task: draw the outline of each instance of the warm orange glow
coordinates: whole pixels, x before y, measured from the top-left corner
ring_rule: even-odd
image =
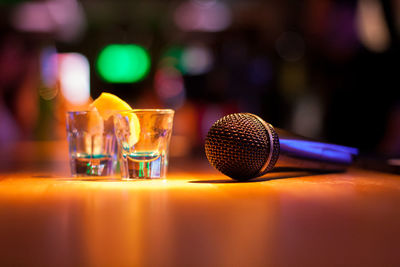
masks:
[[[398,243],[400,216],[397,208],[400,203],[400,181],[397,176],[372,172],[352,171],[342,174],[308,175],[304,173],[271,173],[262,179],[254,182],[242,183],[235,182],[215,172],[200,170],[191,172],[171,172],[166,180],[123,181],[69,178],[65,176],[53,176],[30,173],[12,174],[1,174],[0,179],[0,253],[1,262],[6,265],[17,261],[29,265],[47,265],[124,266],[176,266],[189,265],[194,262],[202,266],[232,266],[239,262],[249,266],[285,266],[304,265],[338,259],[338,255],[346,255],[346,264],[372,266],[378,263],[396,263],[397,250],[389,251]],[[21,251],[31,252],[21,257]]]

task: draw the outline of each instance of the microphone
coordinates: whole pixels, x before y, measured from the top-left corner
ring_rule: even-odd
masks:
[[[214,123],[210,129],[205,140],[205,151],[207,158],[211,165],[224,174],[236,180],[243,181],[264,175],[274,169],[314,170],[323,171],[343,171],[353,162],[353,158],[358,154],[358,149],[350,147],[314,141],[312,140],[274,127],[256,115],[249,113],[235,113],[223,117]]]

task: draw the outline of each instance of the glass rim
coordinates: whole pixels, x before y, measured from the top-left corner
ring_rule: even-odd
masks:
[[[126,112],[132,113],[135,112],[144,112],[142,113],[148,112],[152,112],[162,114],[172,114],[176,111],[172,109],[132,109],[130,110],[114,110],[115,113]],[[82,110],[78,111],[68,111],[65,113],[70,114],[85,114],[91,112],[93,112],[93,110]]]
[[[132,109],[130,110],[116,110],[113,112],[122,112],[137,113],[144,112],[142,113],[149,112],[165,114],[172,114],[176,111],[172,109]]]

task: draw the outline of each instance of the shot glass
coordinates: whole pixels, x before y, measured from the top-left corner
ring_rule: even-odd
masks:
[[[115,174],[117,162],[117,147],[114,129],[113,119],[111,118],[106,121],[104,121],[97,111],[75,111],[71,112],[67,112],[66,128],[69,147],[69,157],[72,176],[76,177],[85,176],[110,176]]]
[[[114,117],[114,122],[115,132],[119,148],[120,154],[119,160],[120,164],[121,175],[123,179],[143,179],[166,178],[168,163],[168,153],[173,123],[174,110],[168,109],[137,109],[129,111],[119,111]]]

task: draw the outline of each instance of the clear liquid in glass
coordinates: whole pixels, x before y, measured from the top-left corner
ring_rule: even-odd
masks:
[[[161,178],[165,178],[166,170],[166,159],[165,155],[158,152],[144,152],[135,152],[124,156],[127,162],[128,171],[129,173],[129,177],[134,177],[138,179],[146,179]]]
[[[72,157],[71,164],[71,168],[73,176],[108,176],[113,174],[113,159],[111,155],[104,154],[100,154],[92,155],[84,153],[79,153]]]

